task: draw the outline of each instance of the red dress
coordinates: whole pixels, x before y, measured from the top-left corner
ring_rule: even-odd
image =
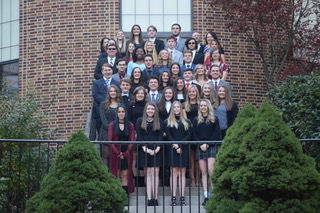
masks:
[[[111,168],[111,172],[116,178],[120,178],[118,176],[119,161],[120,161],[118,157],[117,157],[120,153],[120,148],[119,144],[111,144],[110,146],[109,161],[110,162],[112,163]],[[123,154],[128,161],[128,172],[129,176],[128,185],[128,189],[129,193],[135,192],[134,191],[133,179],[132,166],[133,156],[132,152],[133,144],[129,144],[127,148],[127,151],[123,153]],[[108,127],[108,131],[107,140],[110,141],[119,141],[118,135],[115,133],[114,128],[114,122],[111,122]],[[129,126],[129,134],[128,141],[135,141],[135,130],[134,126],[130,121]]]

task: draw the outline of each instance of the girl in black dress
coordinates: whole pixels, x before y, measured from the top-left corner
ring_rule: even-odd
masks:
[[[136,122],[138,118],[142,117],[144,108],[146,103],[147,103],[147,93],[145,88],[140,86],[141,87],[138,87],[134,90],[131,104],[128,107],[128,115],[129,121],[133,123],[136,127]],[[137,146],[134,146],[133,149],[133,168],[132,168],[135,179],[135,186],[140,187],[144,186],[144,176],[143,171],[138,171],[136,167],[137,151]]]
[[[196,85],[191,84],[188,89],[186,98],[186,102],[184,104],[184,112],[189,120],[192,121],[198,114],[198,107],[200,99],[199,93],[198,89]],[[191,182],[191,187],[199,186],[198,182],[199,183],[198,177],[200,177],[200,172],[198,164],[196,163],[196,159],[195,155],[196,151],[196,145],[191,145],[190,148],[190,167],[189,171]]]
[[[137,87],[142,86],[145,88],[146,88],[146,84],[143,82],[142,73],[141,69],[138,67],[134,67],[136,68],[133,68],[130,78],[131,82],[131,86],[130,93],[133,93]]]
[[[170,113],[171,106],[173,102],[174,98],[173,90],[172,87],[165,87],[162,94],[161,99],[158,105],[159,113],[159,117],[163,120],[167,119]]]
[[[173,82],[172,83],[171,77],[169,71],[164,71],[160,74],[159,81],[159,85],[158,92],[163,93],[164,88],[168,86],[172,86]]]
[[[210,177],[213,172],[213,167],[216,160],[216,146],[207,144],[206,141],[220,141],[221,139],[219,123],[218,117],[214,116],[213,107],[208,99],[201,99],[199,105],[198,111],[198,115],[193,121],[193,139],[196,141],[203,141],[198,146],[196,155],[199,162],[200,169],[202,177],[202,182],[204,193],[204,201],[201,205],[205,205],[210,196],[208,184],[208,173]]]
[[[168,164],[171,168],[171,178],[170,178],[172,194],[172,200],[171,205],[176,206],[176,193],[178,177],[180,182],[179,184],[180,200],[180,205],[186,205],[185,198],[184,199],[185,194],[186,176],[185,177],[186,171],[189,165],[189,148],[187,144],[178,144],[177,141],[190,141],[192,133],[191,128],[191,122],[184,116],[182,104],[178,101],[173,101],[172,108],[170,114],[168,118],[165,122],[165,130],[168,141],[173,141],[177,142],[171,145],[168,149],[167,155],[168,157]]]
[[[180,73],[180,68],[181,70],[179,63],[174,62],[170,67],[170,72],[171,80],[173,81],[175,80],[179,77]]]
[[[159,176],[159,170],[162,165],[162,149],[160,144],[143,144],[138,146],[138,168],[145,168],[146,180],[146,188],[147,192],[148,206],[158,206],[158,198]],[[163,123],[161,119],[159,119],[158,113],[158,109],[155,103],[151,102],[148,102],[145,107],[143,111],[143,117],[138,119],[136,125],[137,141],[163,141]]]

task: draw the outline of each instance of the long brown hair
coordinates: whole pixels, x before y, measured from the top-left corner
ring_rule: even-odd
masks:
[[[113,85],[110,85],[108,88],[107,93],[106,100],[104,108],[107,110],[109,109],[112,101],[112,99],[110,95],[110,92],[111,88],[114,88],[116,92],[117,96],[116,95],[116,100],[114,100],[118,103],[122,102],[121,101],[120,94],[120,92],[117,86]]]
[[[148,106],[153,106],[155,110],[153,118],[153,131],[156,131],[161,129],[159,115],[158,108],[155,103],[151,102],[147,102],[147,103],[144,108],[143,113],[141,127],[143,129],[146,131],[147,131],[147,119],[148,117],[146,111]]]
[[[225,99],[224,103],[226,107],[227,111],[228,111],[232,110],[233,104],[233,100],[231,96],[229,88],[225,85],[220,85],[218,90],[219,92],[219,89],[223,87],[225,90]],[[217,95],[217,99],[218,99],[214,104],[213,106],[215,109],[218,108],[221,103],[221,99],[220,99],[219,95]]]
[[[158,105],[159,112],[160,111],[162,111],[166,109],[166,105],[165,92],[170,89],[172,92],[172,97],[171,102],[175,101],[174,100],[174,92],[172,87],[171,86],[167,86],[169,87],[166,87],[163,89],[162,96]]]
[[[140,86],[136,88],[133,93],[132,102],[131,100],[132,104],[136,104],[137,100],[136,99],[136,94],[141,90],[143,91],[145,96],[143,101],[146,103],[147,101],[147,93],[145,88],[141,86]]]

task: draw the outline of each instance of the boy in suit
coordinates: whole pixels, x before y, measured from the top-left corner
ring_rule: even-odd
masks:
[[[128,78],[125,78],[121,79],[120,83],[121,95],[123,103],[127,108],[131,102],[131,100],[132,94],[130,93],[131,85],[131,80]]]
[[[217,94],[218,92],[218,88],[222,85],[226,85],[228,88],[230,92],[231,97],[232,95],[232,88],[230,83],[225,81],[221,80],[221,76],[220,67],[217,65],[215,64],[210,67],[210,74],[212,78],[209,82],[213,88],[215,100],[216,99],[218,98]]]
[[[164,49],[164,42],[161,40],[156,38],[157,34],[157,28],[155,26],[151,25],[147,28],[147,34],[149,37],[148,39],[154,43],[156,50],[156,51],[159,56],[160,51],[163,49]],[[145,45],[145,41],[143,44],[143,48]]]
[[[127,64],[126,63],[125,59],[120,59],[116,61],[116,66],[118,70],[118,73],[112,75],[112,78],[117,81],[120,82],[121,79],[125,78],[129,78],[129,77],[126,73]]]
[[[181,67],[183,64],[183,56],[181,52],[175,49],[176,45],[176,40],[174,36],[169,36],[166,40],[166,44],[168,48],[167,50],[168,50],[171,55],[172,59],[172,62],[180,63],[179,64]]]
[[[183,77],[184,70],[187,68],[191,68],[194,72],[194,70],[196,66],[195,64],[192,64],[193,54],[191,50],[186,50],[185,52],[184,50],[183,56],[184,60],[184,64],[185,65],[181,66],[180,76]]]
[[[186,51],[185,42],[187,40],[180,37],[181,27],[178,23],[176,23],[171,26],[172,37],[173,36],[174,36],[176,40],[177,45],[176,43],[175,49],[181,52],[184,52],[185,49]]]
[[[148,83],[148,86],[150,90],[148,94],[148,101],[150,101],[157,104],[160,102],[162,94],[158,92],[159,85],[159,81],[158,77],[154,76],[151,76]]]

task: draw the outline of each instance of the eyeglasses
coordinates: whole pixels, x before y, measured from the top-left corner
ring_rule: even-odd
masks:
[[[126,64],[118,64],[118,66],[126,66]]]
[[[192,45],[196,44],[194,43],[196,42],[190,42],[187,44]]]
[[[108,50],[116,50],[116,48],[108,48]]]

